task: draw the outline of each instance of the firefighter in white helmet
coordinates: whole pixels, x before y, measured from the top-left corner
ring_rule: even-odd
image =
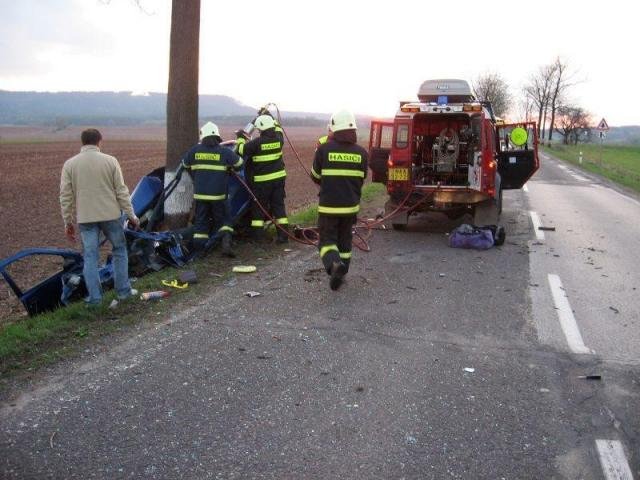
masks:
[[[235,256],[231,248],[233,228],[226,207],[228,184],[229,170],[240,170],[244,161],[229,148],[220,145],[222,140],[217,125],[211,122],[206,122],[200,130],[200,142],[191,149],[184,157],[182,163],[192,176],[194,183],[195,217],[194,222],[194,247],[196,251],[201,251],[209,240],[212,232],[217,231],[221,238],[222,250],[223,255],[231,257]]]
[[[282,151],[283,147],[282,133],[277,130],[277,125],[273,117],[267,114],[263,114],[258,116],[254,122],[255,127],[260,131],[260,136],[246,143],[243,148],[243,154],[246,165],[245,174],[258,201],[274,219],[277,226],[277,243],[287,243],[288,220],[285,208],[285,180],[286,174]],[[254,203],[252,210],[251,233],[252,237],[257,240],[262,240],[264,236],[264,229],[266,217],[260,206]]]
[[[330,289],[338,290],[349,268],[352,254],[352,232],[360,207],[361,189],[367,173],[368,152],[357,144],[357,127],[355,117],[350,111],[342,110],[333,114],[328,126],[330,135],[326,142],[319,144],[316,150],[311,174],[312,180],[320,185],[318,213],[319,241],[319,252],[324,266],[330,277]]]

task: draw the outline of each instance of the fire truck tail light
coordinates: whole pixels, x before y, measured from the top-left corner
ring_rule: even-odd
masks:
[[[496,162],[494,161],[490,161],[488,165],[489,168],[491,169],[495,169],[496,165]]]
[[[401,107],[401,111],[403,112],[407,112],[412,113],[420,112],[420,108],[417,106],[410,106],[406,105]]]
[[[388,169],[389,168],[393,167],[394,164],[390,156],[387,162]]]

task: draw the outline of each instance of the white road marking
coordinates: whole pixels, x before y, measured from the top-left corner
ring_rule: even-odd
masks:
[[[529,191],[529,190],[526,184],[524,186],[523,184],[522,190],[526,193],[530,192]]]
[[[545,236],[544,231],[540,230],[539,227],[541,226],[541,222],[539,217],[537,213],[533,211],[529,212],[531,218],[534,230],[536,237],[539,241],[543,241],[545,240]]]
[[[552,294],[554,305],[556,309],[560,325],[570,348],[573,353],[586,354],[593,354],[594,352],[585,345],[566,294],[559,276],[555,274],[548,274],[548,281]]]
[[[602,469],[606,480],[634,480],[621,442],[616,440],[596,439],[596,445],[598,452]]]

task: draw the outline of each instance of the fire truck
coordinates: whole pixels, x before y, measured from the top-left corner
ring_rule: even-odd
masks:
[[[441,212],[454,219],[466,214],[473,214],[473,223],[479,226],[492,224],[497,225],[502,208],[503,190],[520,189],[539,168],[537,131],[535,122],[506,124],[494,116],[490,103],[477,101],[466,81],[457,79],[426,80],[419,89],[417,102],[403,100],[393,120],[372,120],[369,143],[370,165],[373,181],[386,184],[389,198],[385,206],[386,214],[393,214],[391,222],[395,229],[405,229],[409,221],[409,216],[418,212],[433,211]]]

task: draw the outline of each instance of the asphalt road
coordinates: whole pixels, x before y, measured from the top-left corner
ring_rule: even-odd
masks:
[[[407,232],[375,231],[371,253],[357,252],[347,282],[339,292],[330,291],[316,253],[303,247],[285,255],[255,275],[239,277],[237,283],[215,289],[196,306],[171,315],[166,321],[115,344],[108,352],[61,365],[25,391],[12,393],[0,409],[1,441],[0,476],[4,478],[333,479],[579,479],[640,478],[639,308],[635,287],[640,288],[637,253],[640,205],[598,182],[579,178],[550,159],[524,191],[506,193],[503,220],[508,236],[505,246],[482,252],[448,248],[446,233],[453,225],[435,217],[415,219]],[[534,210],[542,226],[557,228],[538,240],[529,213]],[[579,375],[600,374],[601,380],[579,379]],[[249,289],[263,293],[257,298],[242,296]]]

